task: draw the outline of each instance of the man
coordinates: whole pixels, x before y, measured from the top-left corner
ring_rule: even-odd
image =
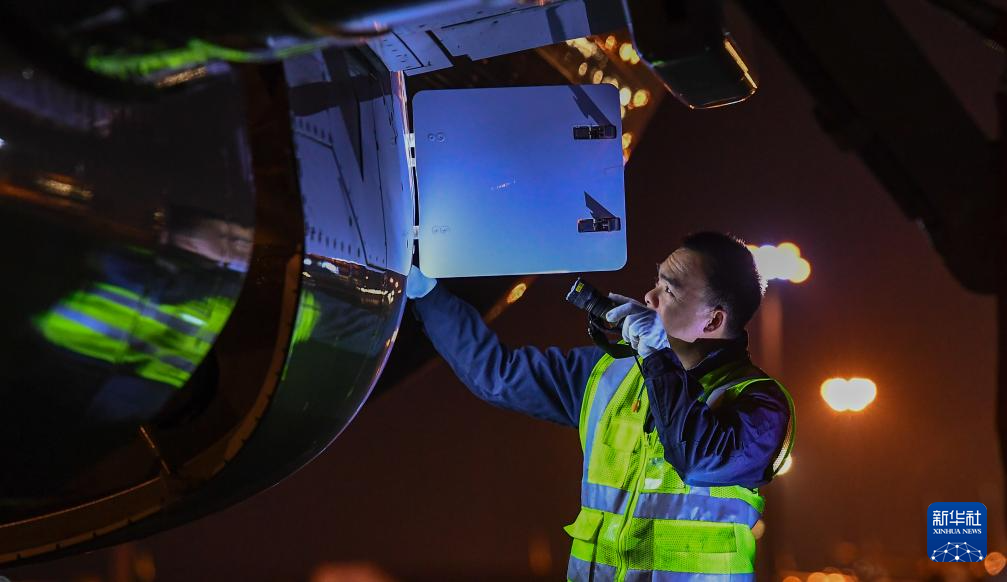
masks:
[[[620,304],[605,315],[611,322],[622,320],[622,336],[642,357],[615,360],[596,346],[575,348],[565,355],[557,348],[506,348],[483,323],[477,311],[413,268],[407,281],[407,296],[415,299],[414,309],[436,349],[473,393],[491,403],[579,429],[584,458],[581,512],[565,529],[573,539],[567,576],[570,581],[754,580],[755,539],[752,531],[765,505],[756,488],[770,481],[789,453],[793,439],[794,407],[785,389],[749,361],[745,326],[760,304],[763,289],[752,255],[740,240],[725,234],[704,232],[691,235],[659,266],[654,286],[644,294],[644,304],[616,295],[609,296]]]

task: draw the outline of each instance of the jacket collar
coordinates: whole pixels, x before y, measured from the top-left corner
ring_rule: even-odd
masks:
[[[721,346],[707,354],[696,366],[688,370],[694,377],[699,378],[702,385],[706,388],[711,383],[715,386],[721,383],[721,380],[732,375],[734,371],[747,364],[751,364],[750,356],[748,350],[748,334],[744,329],[738,337],[730,340],[725,340]]]

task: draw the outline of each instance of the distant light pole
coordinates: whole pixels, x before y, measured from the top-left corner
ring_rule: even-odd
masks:
[[[811,264],[801,256],[799,247],[788,241],[775,246],[769,245],[747,245],[754,258],[758,269],[766,286],[766,292],[759,310],[757,320],[761,360],[760,364],[774,374],[781,374],[783,367],[782,339],[783,317],[783,307],[781,298],[778,292],[770,282],[774,280],[800,284],[807,280],[811,273]]]
[[[821,385],[820,392],[824,401],[838,415],[832,419],[830,430],[834,436],[832,463],[843,468],[845,487],[850,498],[860,498],[866,494],[870,487],[863,477],[863,455],[870,455],[870,448],[863,445],[872,438],[867,431],[871,428],[863,423],[869,419],[859,418],[859,414],[863,411],[876,399],[878,390],[875,382],[867,378],[857,377],[846,378],[834,377],[825,380]],[[858,513],[851,524],[858,528],[866,527],[863,516]]]
[[[759,365],[773,376],[780,376],[783,371],[783,303],[777,286],[769,283],[774,280],[800,284],[810,278],[811,264],[801,256],[799,248],[793,243],[785,242],[778,245],[746,245],[754,258],[766,291],[757,315]],[[776,494],[772,492],[777,522],[774,534],[767,539],[767,559],[761,562],[771,577],[776,577],[776,563],[778,559],[778,540],[782,539],[785,507],[782,502],[785,495],[777,499]],[[789,455],[777,475],[781,475],[791,470],[793,458]],[[760,520],[762,524],[760,535],[766,530],[765,523]]]

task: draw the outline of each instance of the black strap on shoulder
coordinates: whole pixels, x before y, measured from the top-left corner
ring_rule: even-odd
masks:
[[[622,343],[615,344],[611,343],[603,327],[596,320],[593,316],[589,316],[588,321],[588,333],[596,345],[606,353],[615,359],[619,359],[636,356],[637,352],[629,345]]]

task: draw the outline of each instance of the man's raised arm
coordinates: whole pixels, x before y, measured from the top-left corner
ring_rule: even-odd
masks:
[[[414,298],[413,311],[435,348],[465,385],[479,398],[498,406],[568,426],[577,426],[584,392],[591,371],[603,354],[596,346],[573,348],[564,355],[560,348],[552,347],[543,350],[533,347],[509,348],[501,343],[494,332],[486,326],[477,310],[413,267],[407,283],[407,294]]]

